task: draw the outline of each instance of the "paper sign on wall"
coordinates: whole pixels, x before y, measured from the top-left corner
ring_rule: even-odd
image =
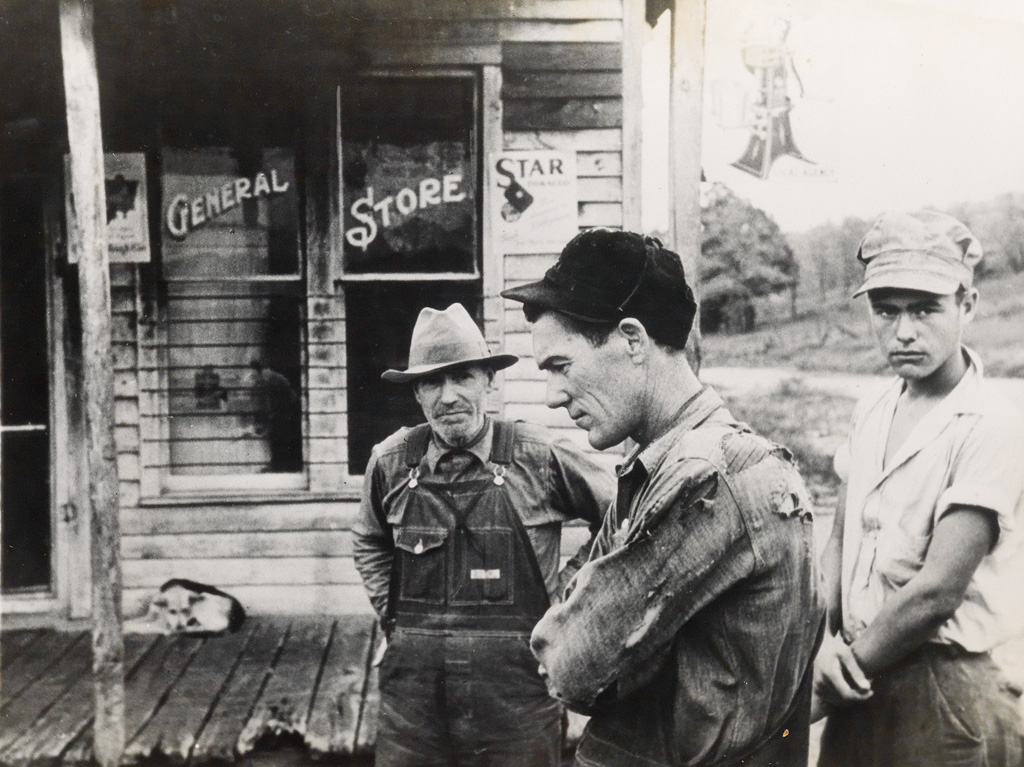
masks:
[[[149,262],[150,254],[145,153],[106,153],[104,158],[106,209],[106,234],[109,262]],[[68,221],[73,220],[74,215],[71,200],[70,158],[65,156],[65,170],[66,208]],[[69,250],[68,257],[71,263],[77,262],[77,254]]]
[[[575,153],[569,152],[539,151],[510,151],[491,154],[488,165],[488,180],[491,221],[500,239],[502,251],[507,254],[528,253],[557,253],[578,231],[578,200]]]

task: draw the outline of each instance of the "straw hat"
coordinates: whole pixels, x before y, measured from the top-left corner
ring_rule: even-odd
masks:
[[[472,364],[481,364],[494,370],[501,370],[518,362],[518,356],[510,354],[491,355],[481,332],[461,303],[455,303],[442,311],[427,307],[421,310],[412,333],[407,369],[403,371],[391,369],[381,374],[384,380],[396,383],[406,383],[450,368]]]

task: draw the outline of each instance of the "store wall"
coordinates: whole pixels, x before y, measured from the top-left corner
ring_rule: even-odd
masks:
[[[345,460],[323,455],[316,463],[317,480],[314,491],[240,498],[230,496],[166,500],[146,489],[144,418],[146,386],[140,386],[139,355],[146,353],[149,322],[143,266],[112,265],[117,435],[126,615],[138,613],[160,583],[177,576],[211,583],[237,596],[252,613],[341,613],[370,610],[351,559],[349,528],[358,507],[358,483],[334,481]],[[500,100],[482,107],[500,118],[500,137],[485,136],[485,149],[498,150],[553,149],[576,153],[579,227],[622,226],[622,0],[408,1],[366,4],[361,35],[371,68],[480,67],[501,80]],[[585,434],[574,427],[565,412],[544,407],[544,382],[532,359],[531,337],[520,308],[496,297],[500,289],[540,277],[557,256],[557,251],[502,257],[493,238],[484,245],[484,318],[489,340],[524,358],[502,376],[498,407],[507,416],[545,424],[584,446]],[[309,292],[307,337],[310,365],[311,428],[339,434],[345,419],[343,385],[345,318],[337,287],[330,281],[331,235],[321,206],[307,202]],[[566,533],[565,551],[579,545],[587,531],[578,527]],[[328,361],[317,367],[317,344],[333,349]],[[609,467],[616,461],[616,450],[598,458]]]

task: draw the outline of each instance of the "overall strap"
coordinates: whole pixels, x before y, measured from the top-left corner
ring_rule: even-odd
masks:
[[[411,469],[418,467],[421,461],[426,453],[431,432],[429,424],[421,424],[412,428],[406,437],[405,466]]]
[[[511,464],[514,456],[515,423],[494,419],[494,428],[491,453],[489,459],[493,463],[506,466]]]

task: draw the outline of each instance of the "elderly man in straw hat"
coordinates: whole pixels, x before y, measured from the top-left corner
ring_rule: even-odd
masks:
[[[443,311],[423,308],[413,331],[407,369],[385,371],[384,380],[410,384],[428,423],[399,430],[374,448],[366,473],[362,504],[354,532],[355,562],[389,639],[380,674],[381,696],[376,755],[377,767],[436,765],[534,767],[557,764],[561,749],[561,708],[548,695],[528,645],[529,634],[558,591],[561,523],[574,518],[585,519],[595,532],[614,495],[613,479],[569,441],[557,439],[542,427],[490,418],[484,404],[495,372],[518,361],[512,354],[490,355],[482,334],[461,304],[454,304]]]
[[[993,663],[988,651],[1024,628],[1020,603],[1024,557],[1021,527],[1024,523],[1024,419],[1016,406],[1001,396],[984,377],[981,359],[962,344],[962,334],[979,305],[972,272],[982,255],[981,245],[965,225],[946,214],[926,210],[882,215],[865,235],[857,256],[865,266],[865,281],[854,295],[867,294],[873,332],[895,378],[855,406],[848,443],[836,457],[837,470],[847,475],[824,560],[830,631],[818,657],[815,684],[817,714],[828,713],[819,765],[860,767],[1022,764],[1022,737],[1016,697]]]

